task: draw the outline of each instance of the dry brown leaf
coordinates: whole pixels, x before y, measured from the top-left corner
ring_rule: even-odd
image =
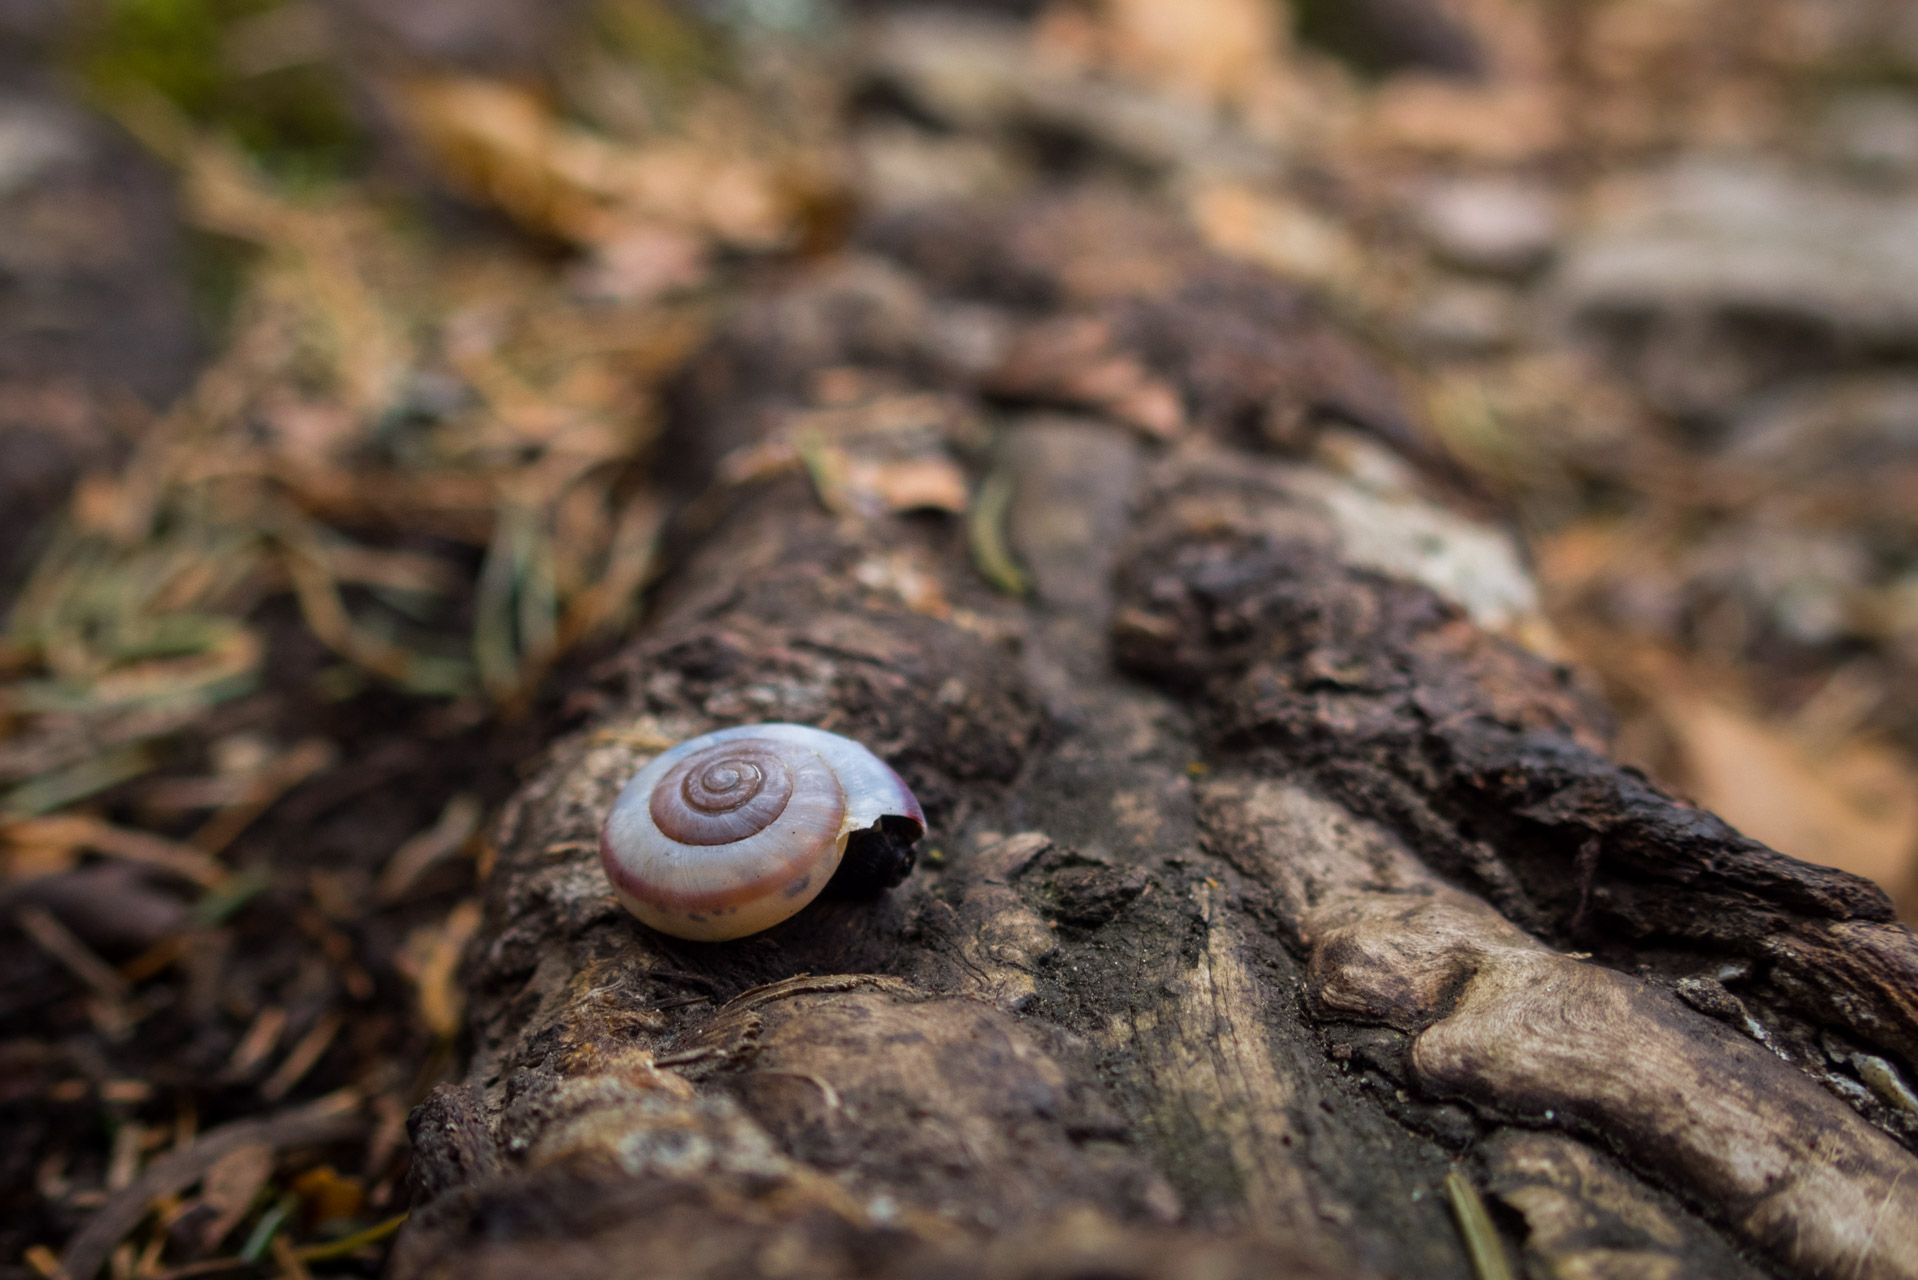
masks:
[[[275,1154],[271,1145],[255,1144],[238,1148],[221,1157],[206,1171],[200,1200],[216,1215],[201,1228],[200,1240],[202,1249],[213,1249],[226,1237],[246,1214],[255,1198],[272,1174],[275,1166]]]
[[[1092,317],[1067,317],[1030,325],[1012,346],[1012,355],[992,377],[993,389],[1009,394],[1036,397],[1099,410],[1151,436],[1163,439],[1177,436],[1187,425],[1183,401],[1176,388],[1155,374],[1136,358],[1120,349],[1111,325]]]
[[[941,620],[952,618],[953,611],[939,576],[911,553],[902,551],[865,559],[853,569],[854,578],[870,590],[894,595],[914,611]]]
[[[78,864],[81,847],[75,842],[45,842],[34,839],[15,839],[10,836],[6,844],[0,851],[0,866],[4,866],[4,879],[11,882],[23,882],[68,871]]]
[[[420,927],[409,936],[399,960],[402,971],[414,981],[422,1020],[437,1036],[449,1040],[459,1029],[465,1001],[457,980],[459,960],[481,921],[481,904],[475,898],[458,904],[442,923]]]
[[[1288,44],[1279,7],[1264,0],[1095,0],[1089,4],[1058,4],[1043,18],[1038,37],[1042,55],[1135,77],[1165,90],[1212,103],[1241,101],[1282,63]]]
[[[352,1217],[360,1211],[366,1201],[366,1189],[362,1180],[352,1177],[342,1177],[332,1165],[320,1165],[302,1174],[291,1185],[301,1200],[304,1213],[309,1224],[316,1227],[335,1221]]]
[[[966,511],[968,498],[965,474],[958,464],[943,455],[898,460],[878,461],[854,458],[848,461],[843,478],[845,486],[856,493],[868,496],[886,511],[941,510],[957,514]]]
[[[1784,728],[1710,697],[1670,687],[1657,699],[1658,710],[1677,742],[1690,791],[1699,802],[1747,834],[1797,858],[1867,876],[1896,894],[1910,885],[1918,860],[1918,773],[1909,761],[1883,748],[1857,741],[1825,753],[1813,754]]]
[[[1209,244],[1222,252],[1257,264],[1285,277],[1345,293],[1352,292],[1365,260],[1356,241],[1342,226],[1296,200],[1277,193],[1255,191],[1237,182],[1206,183],[1196,188],[1189,199],[1189,214]]]
[[[453,181],[475,198],[494,204],[528,227],[585,245],[616,245],[650,222],[698,232],[736,248],[776,248],[790,239],[806,198],[805,186],[751,153],[750,140],[734,137],[728,145],[671,137],[628,146],[561,121],[549,103],[523,86],[472,77],[428,77],[407,82],[396,91],[403,117]]]
[[[1563,104],[1547,85],[1496,83],[1487,87],[1402,75],[1380,90],[1367,126],[1375,142],[1382,147],[1497,164],[1516,164],[1545,157],[1563,146],[1566,141]]]

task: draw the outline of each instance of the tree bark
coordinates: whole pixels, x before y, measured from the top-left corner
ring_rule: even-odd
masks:
[[[1782,857],[1606,761],[1604,715],[1570,672],[1523,647],[1531,590],[1516,556],[1408,423],[1379,367],[1283,285],[1203,255],[1126,205],[1084,196],[997,215],[952,210],[898,220],[746,306],[686,378],[670,460],[682,475],[718,477],[693,505],[651,622],[593,686],[590,725],[559,740],[499,821],[485,921],[469,967],[470,1070],[414,1113],[416,1209],[392,1261],[399,1276],[1472,1276],[1459,1221],[1482,1199],[1510,1255],[1534,1276],[1918,1276],[1918,946],[1868,882]],[[895,764],[932,819],[919,872],[879,902],[822,900],[768,934],[717,945],[657,936],[617,907],[596,863],[596,829],[618,786],[660,748],[713,727],[750,720],[800,720],[859,738]],[[932,502],[960,464],[976,494],[966,517],[894,509]]]

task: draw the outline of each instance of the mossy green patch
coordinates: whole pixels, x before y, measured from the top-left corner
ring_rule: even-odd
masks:
[[[225,131],[277,177],[296,184],[331,180],[350,170],[364,155],[363,134],[349,107],[343,78],[333,58],[324,16],[309,5],[271,0],[109,0],[78,38],[72,53],[83,79],[98,98],[109,105],[158,95],[195,123]]]

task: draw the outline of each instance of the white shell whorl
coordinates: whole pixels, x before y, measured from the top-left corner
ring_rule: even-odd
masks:
[[[602,864],[617,896],[639,919],[662,932],[695,940],[722,940],[759,932],[797,912],[819,894],[838,866],[851,834],[873,827],[886,817],[904,818],[924,832],[923,812],[907,787],[883,760],[851,739],[801,724],[769,723],[720,730],[676,745],[643,767],[621,790],[601,832]]]

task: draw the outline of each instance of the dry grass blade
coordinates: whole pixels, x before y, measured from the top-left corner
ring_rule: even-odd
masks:
[[[218,889],[231,877],[228,869],[204,850],[148,832],[116,825],[84,815],[64,815],[22,820],[0,826],[0,834],[14,846],[50,846],[68,849],[86,849],[117,859],[158,869],[207,889]]]
[[[408,1214],[400,1213],[361,1231],[325,1244],[306,1246],[296,1251],[298,1257],[305,1262],[323,1261],[348,1256],[386,1240],[407,1220]]]
[[[43,814],[115,786],[151,771],[158,763],[156,755],[145,743],[134,743],[104,753],[82,762],[24,783],[0,796],[0,814],[31,816]]]
[[[479,800],[471,794],[462,793],[449,800],[439,819],[433,826],[411,838],[395,852],[383,870],[375,888],[375,898],[384,905],[400,900],[421,876],[438,862],[460,851],[478,830],[483,811]]]
[[[238,1225],[270,1178],[275,1165],[275,1151],[267,1144],[255,1144],[235,1149],[212,1164],[205,1174],[201,1200],[216,1215],[200,1229],[199,1238],[205,1248],[216,1246]]]
[[[68,1273],[60,1264],[59,1257],[44,1245],[36,1245],[28,1248],[22,1258],[42,1280],[70,1280]]]
[[[284,1031],[288,1020],[286,1009],[279,1005],[269,1005],[260,1012],[236,1046],[225,1070],[224,1077],[233,1080],[248,1079],[273,1050]]]
[[[331,1045],[344,1023],[344,1017],[336,1011],[328,1011],[292,1048],[280,1066],[260,1086],[260,1095],[269,1101],[277,1101],[286,1096],[313,1068]]]
[[[464,996],[457,983],[460,960],[483,918],[478,900],[468,900],[455,908],[441,925],[430,928],[409,943],[410,967],[416,985],[421,1018],[442,1041],[449,1040],[458,1032],[465,1005]]]
[[[653,576],[658,541],[665,521],[665,505],[649,492],[633,500],[620,512],[598,580],[575,595],[562,621],[559,637],[562,649],[605,635],[631,621],[637,610],[640,593]]]
[[[313,634],[331,649],[369,671],[404,687],[412,683],[414,672],[410,654],[402,647],[366,633],[355,624],[323,557],[297,550],[291,550],[284,562],[296,594],[303,617]]]
[[[331,765],[338,751],[329,740],[314,738],[300,743],[275,760],[252,780],[245,795],[237,802],[211,818],[192,838],[193,845],[210,853],[216,853],[225,848],[247,827],[289,790]]]
[[[1446,1174],[1444,1188],[1466,1246],[1477,1280],[1514,1280],[1503,1243],[1478,1191],[1459,1169],[1454,1168]]]
[[[402,1212],[366,1229],[327,1243],[292,1248],[292,1255],[300,1263],[324,1262],[347,1257],[382,1244],[405,1223],[409,1215]],[[142,1273],[142,1280],[185,1280],[258,1267],[258,1260],[242,1257],[212,1259],[157,1271],[150,1274]],[[57,1268],[58,1260],[48,1251],[46,1256],[50,1265]]]
[[[968,528],[973,559],[982,574],[994,586],[1008,595],[1023,596],[1030,588],[1030,580],[1015,560],[1006,539],[1005,522],[1015,491],[1016,479],[1011,472],[1002,470],[994,473],[982,484],[972,507]]]
[[[130,984],[46,909],[35,904],[19,908],[15,915],[22,929],[44,952],[57,961],[103,1000],[115,1004],[123,1003],[132,993]]]

